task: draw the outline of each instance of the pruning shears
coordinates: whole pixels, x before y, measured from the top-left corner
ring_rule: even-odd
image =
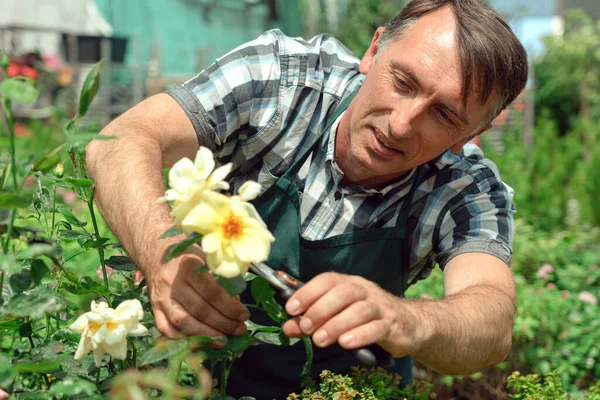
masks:
[[[275,270],[264,263],[260,262],[250,263],[250,269],[259,276],[265,279],[284,301],[287,301],[304,283],[296,278],[281,270]],[[365,367],[370,368],[378,366],[385,368],[391,368],[394,364],[394,360],[390,354],[378,345],[374,344],[368,346],[350,350],[346,350],[354,356],[359,363]]]

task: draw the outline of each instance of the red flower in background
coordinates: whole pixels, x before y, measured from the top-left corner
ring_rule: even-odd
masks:
[[[7,71],[8,77],[22,76],[29,77],[35,80],[39,79],[39,73],[37,69],[28,65],[22,61],[17,60],[17,61],[12,60],[9,65]]]

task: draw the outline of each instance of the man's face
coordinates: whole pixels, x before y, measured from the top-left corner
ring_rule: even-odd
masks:
[[[465,108],[462,99],[462,73],[458,43],[455,36],[455,20],[452,11],[447,7],[419,18],[406,33],[389,44],[378,53],[380,27],[360,64],[360,71],[366,75],[363,85],[348,109],[340,124],[336,141],[336,158],[348,181],[374,187],[386,184],[417,166],[429,161],[448,149],[459,151],[466,142],[488,129],[490,125],[480,127],[490,108],[489,102],[482,106],[475,93],[471,93]]]

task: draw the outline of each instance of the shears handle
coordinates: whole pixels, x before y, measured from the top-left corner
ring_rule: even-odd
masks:
[[[365,347],[350,350],[346,350],[363,366],[369,368],[380,366],[384,368],[390,368],[394,366],[395,362],[391,355],[385,350],[378,345],[372,344]],[[282,281],[285,282],[286,288],[279,291],[279,296],[286,302],[304,283],[290,276],[284,272],[279,270],[277,274]]]

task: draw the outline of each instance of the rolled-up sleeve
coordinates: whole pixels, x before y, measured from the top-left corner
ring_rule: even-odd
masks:
[[[512,243],[514,235],[514,218],[513,191],[509,186],[500,181],[492,181],[490,185],[475,180],[458,194],[445,214],[439,230],[440,235],[435,260],[443,269],[448,262],[457,255],[472,252],[477,252],[489,254],[498,258],[510,266],[512,255]]]
[[[277,56],[277,35],[270,30],[255,40],[238,47],[219,59],[205,70],[186,82],[168,90],[167,94],[174,98],[187,114],[196,131],[199,145],[208,147],[217,152],[220,159],[227,159],[235,150],[239,141],[244,140],[256,133],[270,121],[276,110],[280,71],[279,60]]]

